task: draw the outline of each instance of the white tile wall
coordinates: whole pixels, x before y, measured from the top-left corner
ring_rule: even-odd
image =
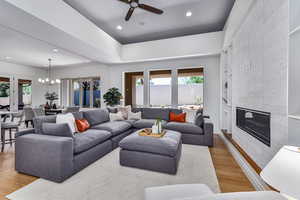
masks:
[[[289,21],[288,14],[288,0],[257,0],[254,4],[251,11],[233,40],[233,52],[232,75],[233,86],[232,93],[233,112],[236,106],[271,112],[271,148],[265,145],[235,126],[235,113],[233,113],[233,139],[249,154],[260,167],[264,167],[279,149],[282,145],[287,144],[288,138],[287,102],[288,66],[288,39]]]

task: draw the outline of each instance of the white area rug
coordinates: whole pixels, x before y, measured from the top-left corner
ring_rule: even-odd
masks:
[[[120,166],[119,161],[119,149],[115,150],[67,180],[63,183],[59,184],[42,179],[39,179],[19,190],[7,196],[8,199],[13,200],[99,200],[143,200],[144,188],[148,187],[175,184],[201,183],[206,184],[215,192],[219,192],[219,187],[213,164],[211,158],[209,150],[207,147],[188,145],[183,145],[182,155],[177,175],[170,175],[132,168],[124,167]]]

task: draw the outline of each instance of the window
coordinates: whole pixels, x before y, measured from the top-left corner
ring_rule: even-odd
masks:
[[[10,79],[5,77],[0,77],[0,109],[5,109],[9,110],[10,108]]]
[[[101,100],[100,85],[100,79],[94,79],[93,82],[93,107],[96,108],[100,108],[101,106]]]
[[[80,82],[77,80],[73,80],[73,105],[76,106],[80,106]]]
[[[138,76],[136,77],[135,78],[135,98],[134,96],[135,101],[135,105],[138,106],[142,106],[144,103],[144,80],[142,76]]]
[[[150,74],[150,86],[149,84],[150,90],[150,106],[155,107],[164,107],[172,105],[171,101],[171,97],[172,93],[171,88],[172,87],[171,80],[171,70],[160,70],[158,71],[151,71]]]
[[[89,80],[83,80],[82,82],[81,80],[82,96],[81,94],[82,98],[82,105],[80,105],[84,108],[89,108],[90,106],[90,90],[91,84]]]
[[[178,103],[179,105],[190,106],[199,107],[203,107],[203,85],[204,83],[203,68],[194,68],[192,69],[179,69],[178,72]]]
[[[72,82],[72,96],[73,100],[72,104],[75,106],[79,106],[85,108],[92,108],[92,107],[96,108],[100,108],[101,106],[101,101],[100,82],[100,78],[83,78],[81,79],[73,79]]]
[[[25,106],[31,105],[32,103],[32,82],[31,80],[27,80],[19,79],[18,82],[18,103],[19,109],[21,109]]]

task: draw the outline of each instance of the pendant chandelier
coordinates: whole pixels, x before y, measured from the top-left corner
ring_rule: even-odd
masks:
[[[52,59],[50,58],[47,60],[49,61],[48,70],[48,77],[44,78],[46,79],[40,78],[39,77],[38,82],[44,84],[50,85],[59,84],[61,83],[61,80],[59,79],[52,79],[51,76],[51,70],[52,64],[51,66]]]

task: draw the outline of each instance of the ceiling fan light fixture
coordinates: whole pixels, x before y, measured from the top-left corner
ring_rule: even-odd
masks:
[[[152,13],[160,15],[164,13],[164,11],[162,10],[149,5],[140,3],[139,0],[118,0],[121,2],[128,4],[130,7],[126,15],[125,20],[125,21],[129,21],[134,12],[136,8],[139,8]]]

